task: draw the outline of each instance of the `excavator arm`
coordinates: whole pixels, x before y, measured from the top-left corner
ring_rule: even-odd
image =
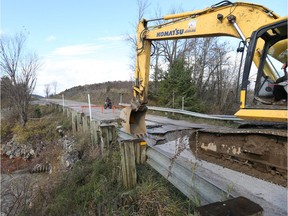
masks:
[[[159,40],[169,40],[193,38],[227,36],[238,38],[242,40],[247,47],[249,42],[249,38],[253,31],[264,25],[268,24],[280,18],[278,15],[261,5],[240,2],[232,3],[228,1],[223,1],[203,10],[194,11],[176,14],[167,15],[162,18],[153,20],[141,20],[138,25],[137,32],[137,50],[135,73],[135,81],[133,91],[133,98],[131,102],[131,106],[125,109],[120,116],[124,121],[124,130],[129,133],[139,135],[146,134],[145,118],[148,90],[151,48],[151,42]],[[257,50],[253,55],[253,61],[258,68],[261,55]],[[277,79],[275,76],[267,66],[263,72],[273,80]],[[260,39],[257,44],[258,50],[263,47],[263,43]],[[155,21],[162,20],[163,23],[154,25]]]

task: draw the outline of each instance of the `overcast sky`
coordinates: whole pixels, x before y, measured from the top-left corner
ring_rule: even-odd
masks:
[[[1,35],[10,35],[12,36],[21,31],[26,32],[28,37],[26,45],[29,51],[36,52],[41,58],[43,65],[37,76],[37,85],[35,89],[36,94],[44,95],[44,85],[50,83],[57,82],[57,93],[74,86],[97,83],[108,81],[130,80],[133,73],[129,67],[131,49],[128,44],[124,39],[128,34],[132,35],[136,33],[134,27],[137,20],[137,0],[106,1],[88,0],[49,0],[45,1],[35,0],[1,0]],[[155,11],[163,15],[170,14],[172,9],[180,9],[183,11],[188,11],[205,8],[220,1],[203,0],[199,1],[187,0],[151,0],[150,6],[146,11],[144,18],[148,19],[155,18]],[[287,0],[254,0],[253,3],[262,4],[281,16],[287,16]]]

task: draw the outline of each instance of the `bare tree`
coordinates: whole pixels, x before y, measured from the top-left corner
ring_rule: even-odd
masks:
[[[130,67],[133,72],[133,73],[131,76],[132,80],[134,80],[134,74],[136,62],[136,57],[137,35],[136,33],[138,24],[141,19],[143,19],[144,15],[150,4],[150,2],[146,0],[137,0],[137,9],[138,11],[137,18],[136,22],[132,24],[134,31],[134,33],[133,34],[129,34],[126,36],[126,40],[131,48],[130,56],[131,62]]]
[[[150,2],[146,0],[139,0],[137,1],[138,9],[138,23],[142,18],[143,20],[144,15],[146,11],[150,5]]]
[[[26,37],[23,33],[19,33],[12,37],[2,37],[0,40],[0,67],[4,77],[9,79],[2,83],[1,88],[10,99],[13,103],[13,107],[18,114],[19,115],[19,119],[23,126],[27,123],[28,117],[28,107],[30,103],[32,94],[36,84],[36,73],[40,66],[40,61],[36,54],[27,53],[24,46],[26,41]]]
[[[57,88],[57,81],[53,81],[55,82],[52,82],[53,89],[54,91],[54,95],[56,95],[57,90],[56,92]]]
[[[235,64],[230,60],[229,53],[232,49],[224,42],[219,42],[218,38],[212,38],[195,38],[190,40],[193,42],[188,54],[188,61],[190,65],[192,72],[192,83],[197,86],[197,94],[199,98],[206,103],[211,105],[207,107],[213,107],[214,111],[216,110],[220,112],[225,113],[232,105],[233,101],[234,87],[236,75],[235,70]]]
[[[45,97],[48,98],[50,94],[51,89],[50,84],[46,84],[45,83],[44,88]]]

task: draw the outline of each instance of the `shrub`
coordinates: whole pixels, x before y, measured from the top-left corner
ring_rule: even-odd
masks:
[[[27,142],[34,144],[35,144],[39,141],[40,141],[44,140],[49,142],[53,140],[59,136],[57,133],[56,128],[57,125],[55,121],[52,121],[48,118],[42,118],[42,119],[34,121],[28,121],[24,128],[22,125],[18,124],[12,129],[14,135],[16,135],[16,141],[20,144],[24,144]]]
[[[34,110],[33,116],[36,118],[40,118],[42,115],[42,113],[39,106],[36,106]]]
[[[114,152],[105,159],[99,157],[93,160],[83,160],[77,163],[71,171],[63,174],[62,180],[44,198],[44,200],[38,200],[33,209],[29,209],[27,213],[30,215],[39,215],[42,210],[41,215],[133,215],[187,215],[190,210],[190,201],[185,197],[165,179],[147,165],[138,166],[138,184],[136,188],[128,191],[124,188],[119,178],[120,176],[120,167],[119,169],[120,158],[119,153]]]

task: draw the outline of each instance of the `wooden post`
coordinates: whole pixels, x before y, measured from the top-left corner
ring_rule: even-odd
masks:
[[[104,158],[107,153],[106,150],[109,149],[109,143],[108,128],[106,127],[102,127],[104,126],[100,127],[101,137],[101,141],[100,146],[102,158],[103,156]]]
[[[109,150],[114,143],[116,143],[117,137],[115,125],[109,124],[105,125],[101,125],[100,128],[100,133],[101,141],[100,145],[101,151],[102,156],[104,157],[109,154],[108,153],[107,151]]]
[[[62,103],[63,115],[64,113],[64,109],[65,105],[64,94],[62,94]]]
[[[72,116],[72,112],[69,108],[65,108],[67,109],[65,110],[67,115],[67,118],[70,118]]]
[[[77,132],[79,132],[79,131],[83,132],[83,118],[84,112],[83,114],[81,113],[77,113],[77,128],[78,128]]]
[[[92,143],[93,145],[101,143],[100,142],[100,135],[99,126],[98,122],[94,121],[91,121],[90,124],[91,137]]]
[[[72,132],[75,133],[78,131],[77,124],[77,112],[73,110],[72,112],[71,110],[72,116]]]
[[[83,118],[82,116],[83,126],[83,132],[85,133],[90,131],[90,118],[86,116],[84,116]]]
[[[144,141],[140,141],[136,143],[135,144],[135,150],[136,164],[144,164],[146,161],[146,142]]]
[[[137,182],[136,168],[135,151],[135,146],[134,142],[120,142],[121,163],[122,176],[123,182],[125,188],[130,189],[135,187]]]
[[[137,180],[137,172],[136,165],[139,164],[144,164],[146,161],[146,143],[145,141],[133,140],[129,140],[123,141],[123,140],[118,143],[120,143],[121,165],[123,184],[125,188],[130,189],[136,186]]]

